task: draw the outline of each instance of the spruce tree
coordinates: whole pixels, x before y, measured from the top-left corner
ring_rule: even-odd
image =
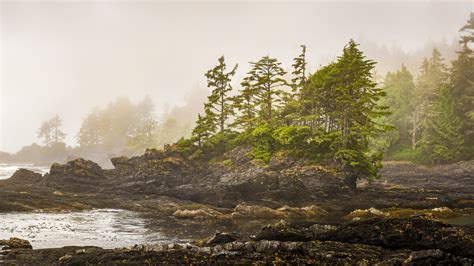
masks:
[[[213,131],[212,132],[213,124],[212,126],[213,121],[206,115],[202,116],[201,114],[198,114],[198,120],[197,118],[196,124],[192,132],[192,140],[197,143],[199,147],[203,147],[202,146],[206,139],[210,137],[212,135]]]
[[[420,150],[423,160],[430,163],[445,163],[452,162],[460,158],[463,145],[463,137],[461,133],[461,129],[462,125],[461,121],[455,112],[455,104],[450,87],[445,84],[440,89],[430,115],[431,117],[425,121],[424,130],[420,146]]]
[[[458,52],[458,58],[452,62],[452,68],[450,77],[455,106],[455,111],[457,115],[461,120],[462,124],[462,130],[465,143],[465,150],[467,158],[474,156],[474,52],[472,48],[474,44],[474,13],[470,13],[470,18],[466,25],[461,28],[461,40],[458,42],[462,45],[462,50]]]
[[[283,77],[286,73],[282,67],[280,62],[276,59],[266,56],[261,58],[258,62],[251,62],[252,69],[250,70],[242,83],[243,88],[247,88],[246,92],[250,94],[247,100],[252,100],[254,106],[259,108],[259,118],[263,121],[272,121],[275,109],[280,103],[283,92],[282,88],[288,84]]]
[[[411,131],[412,137],[412,148],[416,149],[418,145],[418,142],[422,137],[424,129],[424,125],[428,124],[427,119],[431,119],[432,115],[430,113],[432,109],[432,106],[436,100],[440,87],[448,81],[448,75],[447,68],[437,48],[433,49],[431,58],[424,60],[420,68],[420,74],[418,77],[415,90],[415,108],[412,117],[412,127]]]
[[[415,107],[414,100],[415,86],[412,75],[404,65],[402,65],[400,70],[391,74],[391,72],[387,73],[383,88],[387,95],[385,104],[390,107],[391,114],[388,118],[389,123],[395,126],[396,130],[396,139],[391,143],[390,150],[397,150],[409,147],[411,143],[412,117]]]
[[[337,96],[337,92],[334,88],[338,78],[333,75],[336,70],[336,63],[332,63],[323,67],[310,76],[307,82],[307,85],[301,89],[300,94],[299,102],[301,117],[303,121],[303,125],[307,125],[314,129],[321,126],[324,132],[328,133],[334,129],[335,125],[334,116],[332,115],[336,108],[335,101],[332,100]]]
[[[348,44],[344,47],[343,53],[332,68],[329,73],[331,85],[328,89],[333,90],[332,95],[334,98],[326,100],[331,102],[332,108],[330,115],[336,124],[335,128],[335,132],[338,136],[336,142],[332,145],[336,148],[335,157],[341,164],[342,168],[346,173],[346,180],[350,186],[355,187],[356,178],[366,177],[370,179],[378,176],[378,171],[381,166],[380,162],[381,158],[380,154],[372,154],[369,145],[370,141],[380,133],[388,129],[383,125],[379,125],[375,120],[387,114],[386,107],[379,105],[381,98],[385,96],[385,92],[377,87],[372,77],[372,71],[375,66],[375,62],[366,58],[358,48],[358,44],[351,39]]]
[[[234,109],[238,110],[239,114],[235,116],[235,120],[232,126],[239,127],[244,130],[247,130],[254,127],[255,123],[256,123],[257,113],[258,112],[254,97],[255,91],[253,87],[244,79],[244,80],[241,84],[243,88],[240,91],[239,95],[232,98],[233,104]]]
[[[227,67],[223,56],[218,59],[219,63],[205,74],[207,81],[207,86],[212,89],[212,94],[208,97],[208,101],[205,105],[206,113],[208,114],[208,118],[218,127],[220,132],[223,132],[225,128],[226,122],[233,112],[232,102],[229,95],[232,89],[230,83],[232,78],[235,74],[237,67],[237,63],[230,72],[226,72]]]
[[[304,45],[299,46],[302,48],[301,52],[297,57],[293,59],[294,62],[292,66],[293,67],[293,71],[292,73],[294,77],[292,79],[292,85],[291,83],[293,93],[298,94],[300,89],[304,87],[306,83],[307,78],[306,75],[306,68],[307,64],[306,59],[306,46]]]
[[[298,56],[293,59],[293,69],[292,73],[293,77],[291,80],[291,93],[284,93],[283,99],[285,103],[283,108],[279,112],[280,121],[282,124],[289,125],[301,124],[303,122],[300,103],[299,99],[301,90],[305,87],[307,80],[306,65],[307,67],[306,56],[306,46],[301,44],[301,52]]]

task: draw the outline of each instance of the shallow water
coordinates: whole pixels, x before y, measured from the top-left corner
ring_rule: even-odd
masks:
[[[48,172],[49,171],[49,167],[45,166],[36,166],[32,164],[0,164],[0,180],[10,178],[17,169],[24,168],[32,171],[38,173],[44,174]]]
[[[445,222],[449,222],[447,223],[454,225],[467,225],[474,226],[474,213],[470,213],[462,216],[450,219]]]
[[[98,246],[106,248],[112,248],[128,246],[136,244],[177,241],[178,240],[161,233],[159,227],[152,230],[146,227],[148,220],[139,216],[137,212],[113,209],[100,209],[88,211],[63,213],[0,213],[0,239],[7,239],[11,237],[16,237],[29,240],[34,248],[49,248],[75,245],[80,246]]]

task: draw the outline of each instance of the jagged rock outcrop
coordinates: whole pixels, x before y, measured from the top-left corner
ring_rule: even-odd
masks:
[[[104,173],[101,167],[96,163],[92,161],[79,158],[70,161],[65,164],[54,163],[51,167],[49,172],[49,176],[54,177],[60,177],[69,178],[73,177],[80,178],[99,179],[104,177]]]
[[[27,169],[19,168],[21,169],[16,170],[14,174],[8,179],[11,182],[16,182],[26,184],[35,184],[41,181],[42,177],[42,175],[38,173],[36,173]]]
[[[65,164],[54,163],[51,167],[49,173],[44,175],[41,185],[57,189],[61,191],[74,192],[74,193],[81,192],[91,193],[101,191],[108,188],[110,185],[106,179],[105,171],[96,163],[92,161],[79,158],[68,162]]]

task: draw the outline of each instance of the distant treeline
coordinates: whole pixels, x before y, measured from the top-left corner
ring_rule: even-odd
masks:
[[[184,136],[190,135],[194,122],[191,114],[195,114],[202,108],[193,102],[187,104],[183,106],[174,108],[160,119],[155,114],[155,107],[150,97],[146,96],[143,100],[135,104],[131,102],[129,98],[125,97],[118,98],[103,108],[94,108],[83,120],[79,130],[74,137],[78,145],[73,147],[67,146],[64,142],[66,135],[62,129],[62,119],[57,115],[46,121],[42,122],[37,133],[38,137],[41,141],[41,145],[36,143],[24,147],[14,154],[0,152],[0,163],[27,163],[48,164],[55,161],[63,161],[78,157],[83,157],[97,161],[104,165],[110,165],[110,158],[123,155],[129,156],[142,154],[148,148],[160,148],[166,144],[175,142]],[[199,99],[198,95],[193,95],[194,98]]]

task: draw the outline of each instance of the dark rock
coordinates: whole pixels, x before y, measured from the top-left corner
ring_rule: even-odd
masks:
[[[29,241],[13,237],[7,240],[0,240],[0,246],[5,246],[1,249],[5,250],[16,249],[32,249],[32,247]]]
[[[280,222],[273,225],[268,225],[262,228],[260,232],[253,238],[256,240],[267,240],[288,241],[308,241],[313,239],[312,232],[306,228],[300,227],[301,228],[294,227],[284,221],[280,221]]]
[[[415,250],[438,249],[460,256],[474,258],[474,240],[472,236],[465,233],[463,229],[446,224],[437,219],[430,216],[414,216],[405,218],[391,218],[387,219],[379,218],[374,218],[364,221],[360,221],[344,224],[334,230],[329,231],[325,235],[317,237],[320,239],[350,243],[359,243],[383,247],[393,249],[408,249]]]
[[[42,175],[38,173],[36,173],[26,169],[21,168],[17,170],[16,170],[14,174],[9,178],[10,181],[19,182],[21,182],[25,184],[33,184],[38,182],[42,180]]]
[[[54,163],[50,169],[49,175],[55,177],[76,177],[97,178],[104,178],[104,173],[101,167],[96,163],[92,161],[79,158],[74,160],[70,161],[65,164]]]
[[[236,241],[237,240],[240,238],[237,234],[230,233],[226,233],[216,232],[205,244],[205,246],[210,247],[218,245],[220,245]]]

